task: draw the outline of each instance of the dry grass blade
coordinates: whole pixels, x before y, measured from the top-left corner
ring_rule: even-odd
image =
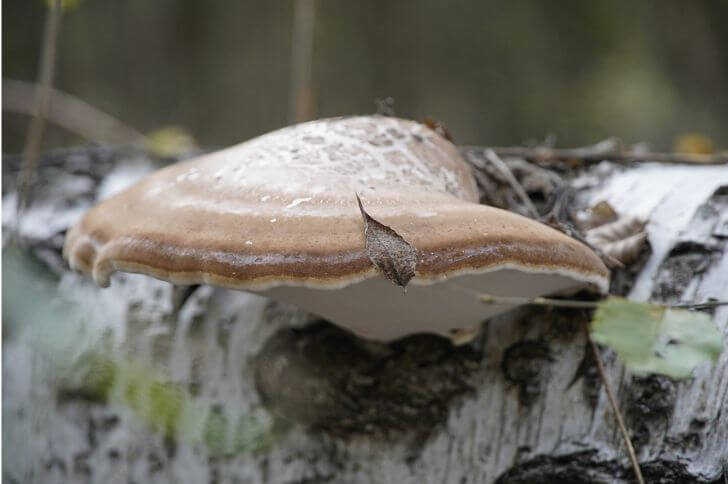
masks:
[[[315,0],[295,0],[294,5],[294,14],[291,77],[289,117],[292,122],[300,122],[312,119],[314,114],[313,68],[313,49],[316,6]]]
[[[99,143],[122,144],[145,144],[146,138],[142,133],[80,99],[63,92],[48,87],[50,91],[49,109],[45,116],[48,121],[87,140]],[[2,94],[3,110],[29,115],[34,115],[34,104],[40,88],[32,83],[10,79],[2,79]]]
[[[514,297],[497,296],[486,294],[482,294],[478,296],[479,300],[485,304],[499,304],[522,305],[531,305],[557,307],[571,308],[592,309],[596,308],[600,302],[596,301],[584,301],[578,300],[556,299],[541,297],[532,298]]]
[[[589,342],[593,352],[599,374],[605,388],[610,405],[615,415],[619,428],[628,451],[629,457],[637,480],[640,484],[644,484],[644,480],[635,451],[614,395],[608,381],[598,348],[589,336]]]
[[[503,162],[493,150],[487,149],[485,152],[486,159],[494,165],[502,174],[522,201],[522,202],[530,214],[534,218],[539,218],[539,213],[528,195],[522,186],[515,177],[508,166]]]
[[[608,254],[598,247],[591,243],[582,235],[580,231],[570,224],[565,223],[557,219],[555,220],[544,220],[542,217],[542,221],[551,227],[585,244],[595,252],[609,268],[623,268],[625,267],[623,263],[614,257]]]
[[[543,297],[528,298],[522,297],[514,297],[498,296],[486,294],[477,294],[478,299],[485,304],[535,305],[540,306],[571,308],[594,309],[598,307],[605,300],[597,301],[591,301],[567,299],[559,299]],[[657,304],[652,305],[657,308],[705,309],[728,305],[728,301],[714,300],[709,300],[701,303],[690,303],[668,304],[665,305]]]
[[[26,139],[24,152],[25,156],[23,166],[20,174],[16,212],[16,221],[20,220],[22,212],[28,202],[29,194],[39,157],[46,117],[49,110],[57,47],[57,39],[61,21],[62,9],[62,0],[54,0],[47,13],[44,34],[38,81],[39,87],[37,91],[33,115]]]

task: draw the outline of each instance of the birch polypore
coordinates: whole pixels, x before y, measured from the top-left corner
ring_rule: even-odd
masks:
[[[540,223],[512,213],[479,204],[476,185],[468,164],[461,158],[455,146],[424,125],[392,117],[362,116],[321,120],[288,127],[223,150],[161,169],[89,211],[67,235],[64,254],[74,269],[90,274],[99,285],[107,286],[114,271],[142,273],[177,284],[203,283],[257,292],[298,305],[366,338],[386,341],[425,331],[453,337],[476,327],[481,321],[513,307],[508,305],[482,305],[476,297],[480,292],[500,296],[532,297],[589,287],[606,292],[609,273],[598,257],[584,245]],[[371,217],[393,230],[417,250],[415,274],[405,292],[382,277],[366,253],[363,218],[356,200],[357,194]]]

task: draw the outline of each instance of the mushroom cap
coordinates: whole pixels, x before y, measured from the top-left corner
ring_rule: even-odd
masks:
[[[473,327],[488,316],[509,309],[500,305],[482,306],[475,296],[478,292],[529,297],[589,286],[606,292],[609,271],[588,247],[542,224],[510,212],[478,204],[477,188],[469,167],[452,144],[427,127],[416,122],[381,116],[358,116],[315,121],[284,128],[229,148],[161,169],[126,190],[92,208],[68,233],[63,251],[72,268],[90,274],[99,285],[108,286],[113,271],[139,272],[178,284],[206,283],[231,288],[257,291],[299,305],[361,335],[386,341],[415,332],[450,334],[453,330]],[[366,254],[362,215],[355,200],[358,194],[370,216],[393,229],[417,250],[416,273],[406,294],[379,275]],[[420,295],[444,306],[438,310],[418,301]],[[453,310],[452,302],[464,306]],[[339,289],[336,293],[318,289]]]

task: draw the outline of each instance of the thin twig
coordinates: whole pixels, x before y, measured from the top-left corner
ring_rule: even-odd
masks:
[[[600,377],[604,385],[610,405],[614,413],[621,433],[628,450],[629,457],[637,480],[639,484],[644,484],[644,480],[635,451],[614,395],[608,380],[604,366],[602,362],[599,350],[591,337],[588,337],[590,345],[592,349]]]
[[[715,307],[724,306],[728,305],[728,301],[708,301],[701,303],[684,303],[667,305],[666,307],[674,309],[710,309]]]
[[[482,303],[489,304],[526,305],[532,305],[556,307],[593,309],[598,307],[600,301],[590,301],[570,300],[554,299],[542,297],[531,298],[496,296],[486,294],[482,294],[477,297]]]
[[[536,208],[522,186],[515,177],[508,166],[504,163],[494,151],[490,149],[486,149],[484,154],[485,158],[489,161],[502,173],[517,195],[521,198],[522,202],[530,213],[533,218],[538,218],[539,214]]]
[[[557,230],[575,239],[584,244],[594,251],[610,269],[616,267],[620,269],[626,267],[623,263],[586,239],[584,235],[570,224],[567,224],[558,219],[553,221],[545,220],[541,217],[540,221]]]
[[[57,47],[57,39],[60,26],[62,11],[62,0],[54,0],[47,12],[39,70],[38,83],[34,112],[25,142],[25,157],[19,180],[18,197],[16,209],[16,222],[20,221],[22,212],[28,202],[30,189],[39,158],[41,144],[46,118],[50,103]]]
[[[49,109],[46,115],[46,120],[68,131],[94,142],[116,144],[134,144],[145,145],[146,137],[140,132],[119,120],[76,97],[49,87],[50,93]],[[34,103],[40,88],[34,83],[10,79],[2,79],[2,107],[4,111],[14,112],[34,116]]]
[[[643,152],[616,150],[606,151],[598,148],[600,144],[596,144],[594,149],[586,148],[566,149],[510,147],[491,147],[466,146],[460,147],[466,151],[484,152],[489,149],[502,158],[522,158],[538,163],[553,161],[562,161],[577,160],[587,163],[596,163],[606,160],[617,162],[655,162],[677,164],[723,164],[728,163],[728,154],[720,153],[709,155],[703,154]]]
[[[314,32],[316,5],[314,0],[294,0],[294,21],[292,39],[292,55],[289,117],[291,122],[295,123],[312,119],[314,114],[314,97],[312,77]]]
[[[487,294],[477,294],[477,298],[485,304],[524,305],[530,305],[571,308],[594,309],[606,300],[590,301],[563,299],[558,299],[542,297],[529,298],[525,297],[498,296]],[[700,303],[658,304],[656,303],[649,303],[657,306],[672,309],[707,309],[720,306],[728,305],[728,301],[708,301]]]

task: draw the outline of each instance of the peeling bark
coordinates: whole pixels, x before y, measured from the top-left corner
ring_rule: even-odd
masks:
[[[481,336],[470,345],[457,348],[434,336],[416,336],[388,345],[364,342],[294,309],[270,304],[259,296],[208,287],[180,288],[138,275],[117,275],[109,289],[97,289],[90,281],[67,271],[59,255],[64,231],[102,193],[108,193],[151,169],[154,163],[140,156],[101,147],[49,153],[42,161],[33,201],[19,227],[21,237],[56,276],[58,296],[88,309],[88,331],[103,334],[103,344],[137,363],[165,369],[170,381],[183,383],[196,398],[231,419],[257,411],[269,412],[288,421],[284,431],[276,432],[271,446],[254,452],[230,452],[216,456],[198,440],[174,439],[150,428],[131,409],[68,394],[61,398],[56,363],[43,357],[17,324],[4,324],[3,478],[7,482],[336,482],[467,483],[632,482],[633,478],[616,425],[588,350],[584,328],[590,313],[580,310],[522,308],[484,323]],[[728,167],[636,165],[622,166],[605,163],[588,168],[567,182],[578,190],[575,209],[606,199],[620,214],[647,218],[651,251],[637,264],[614,275],[613,290],[636,299],[671,303],[728,297]],[[610,351],[602,351],[611,384],[615,388],[647,481],[720,483],[728,474],[728,351],[715,366],[700,366],[689,380],[678,382],[659,376],[636,377],[629,374]],[[14,224],[13,157],[4,158],[3,221],[5,231]],[[728,339],[728,306],[714,309],[714,319]],[[223,427],[220,440],[232,438]]]

